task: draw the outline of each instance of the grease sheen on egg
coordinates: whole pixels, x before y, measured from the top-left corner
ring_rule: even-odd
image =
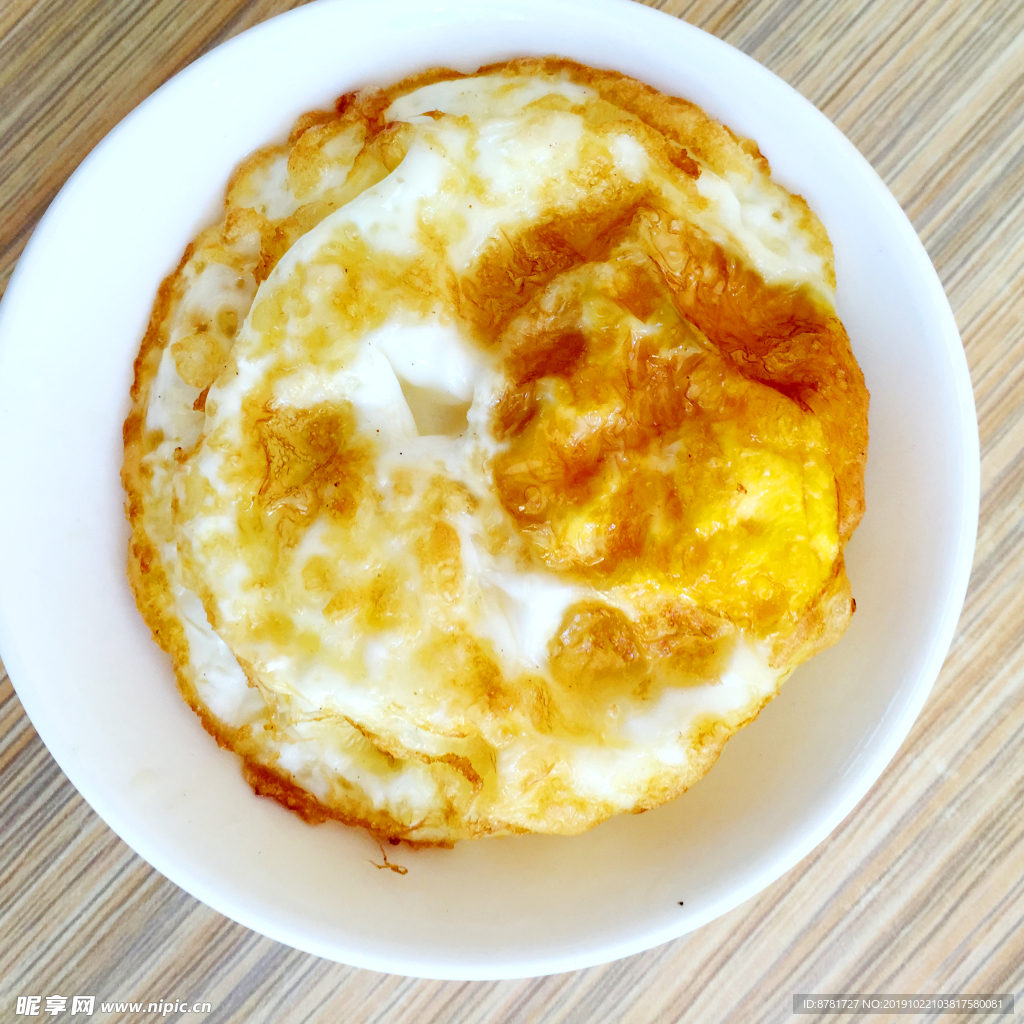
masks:
[[[842,551],[862,514],[868,392],[833,307],[834,276],[829,238],[804,201],[776,185],[760,152],[694,107],[623,76],[555,59],[513,61],[466,76],[443,70],[339,99],[336,111],[305,114],[286,143],[254,153],[232,177],[221,222],[200,234],[161,289],[137,363],[123,473],[133,531],[128,572],[142,614],[173,661],[182,692],[218,740],[240,754],[251,785],[313,821],[333,817],[388,837],[428,844],[509,832],[577,833],[618,812],[650,809],[681,793],[710,769],[728,737],[755,717],[796,664],[839,638],[853,611]]]

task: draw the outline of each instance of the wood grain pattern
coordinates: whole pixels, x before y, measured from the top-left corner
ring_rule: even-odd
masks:
[[[0,1014],[13,1020],[17,994],[95,994],[99,999],[208,999],[214,1010],[185,1020],[418,1022],[766,1022],[790,1019],[792,992],[1022,991],[1024,987],[1024,480],[1024,5],[1014,0],[670,0],[656,5],[733,43],[791,83],[835,121],[873,164],[910,216],[941,276],[961,330],[975,388],[982,442],[982,510],[975,567],[960,627],[934,692],[893,764],[841,827],[807,859],[754,899],[696,933],[622,962],[571,974],[519,982],[457,983],[418,981],[346,968],[283,947],[217,915],[169,883],[127,849],[80,798],[41,745],[0,667],[0,758],[4,839],[0,852]],[[96,142],[145,96],[192,59],[233,34],[293,5],[284,0],[4,0],[0,19],[0,289],[47,203]]]

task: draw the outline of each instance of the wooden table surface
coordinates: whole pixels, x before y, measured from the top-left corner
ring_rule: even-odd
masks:
[[[760,895],[694,934],[620,962],[558,977],[494,983],[430,982],[351,969],[292,950],[221,917],[157,874],[106,827],[63,776],[34,731],[0,665],[3,844],[0,850],[0,1020],[14,1019],[17,995],[95,994],[94,1020],[123,1019],[100,1012],[99,1000],[207,999],[213,1010],[185,1020],[400,1022],[757,1022],[790,1019],[793,992],[1021,992],[1024,982],[1024,758],[1021,751],[1024,717],[1024,1],[1008,0],[668,0],[656,5],[740,47],[797,88],[837,124],[876,168],[912,220],[938,271],[960,328],[974,383],[982,450],[981,522],[973,574],[958,632],[933,693],[899,754],[861,804],[824,844]],[[295,4],[274,0],[1,0],[0,16],[0,290],[37,222],[63,182],[106,132],[170,75],[219,42]]]

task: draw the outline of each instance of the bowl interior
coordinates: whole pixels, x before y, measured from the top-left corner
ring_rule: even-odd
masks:
[[[126,119],[77,170],[31,239],[0,311],[0,467],[8,498],[0,506],[0,650],[33,723],[68,776],[110,825],[163,874],[229,916],[293,946],[358,966],[422,976],[468,978],[529,976],[587,966],[650,947],[702,924],[749,897],[799,860],[848,813],[891,759],[927,696],[949,644],[965,591],[977,523],[978,438],[969,378],[953,318],[928,258],[895,201],[849,142],[796,92],[739,52],[689,26],[624,0],[579,4],[562,0],[341,3],[313,4],[250,31],[185,70]],[[781,183],[804,196],[822,219],[835,245],[839,309],[872,393],[866,516],[847,553],[858,613],[842,643],[799,670],[756,723],[732,740],[714,771],[682,799],[646,815],[621,817],[577,838],[527,837],[460,844],[454,851],[387,850],[406,875],[383,869],[382,851],[362,832],[331,825],[311,828],[247,790],[234,756],[219,750],[177,696],[168,664],[136,612],[124,575],[127,534],[118,474],[131,368],[157,286],[197,229],[215,217],[231,167],[251,150],[281,135],[296,115],[351,89],[442,63],[465,70],[514,55],[550,53],[620,70],[699,103],[738,132],[756,138]]]

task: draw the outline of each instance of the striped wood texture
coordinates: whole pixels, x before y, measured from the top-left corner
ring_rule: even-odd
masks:
[[[162,878],[109,831],[73,789],[42,746],[0,667],[0,778],[4,839],[0,852],[0,1019],[13,1019],[17,994],[92,993],[103,999],[186,997],[213,1003],[207,1021],[486,1022],[764,1022],[790,1019],[792,992],[1017,991],[1024,987],[1024,760],[1020,752],[1024,704],[1024,3],[1018,0],[667,0],[658,5],[734,44],[790,82],[838,124],[878,170],[911,218],[938,269],[962,332],[977,398],[983,456],[981,526],[973,576],[959,631],[933,694],[895,761],[848,820],[808,858],[754,899],[690,936],[612,965],[545,979],[495,983],[422,982],[347,968],[283,947],[217,915]],[[56,190],[100,138],[162,81],[222,40],[292,5],[284,0],[3,0],[0,9],[0,288]]]

